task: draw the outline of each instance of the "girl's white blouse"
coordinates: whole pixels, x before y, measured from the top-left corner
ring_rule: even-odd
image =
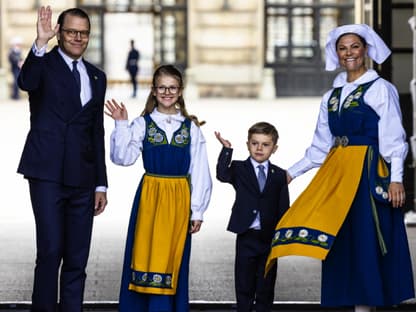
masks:
[[[212,181],[210,173],[206,147],[206,141],[199,127],[193,122],[191,124],[191,147],[190,145],[191,160],[190,167],[188,172],[191,176],[191,207],[192,213],[191,220],[203,220],[203,214],[207,209],[210,199],[212,191]],[[145,136],[146,124],[143,116],[135,118],[130,125],[128,120],[115,121],[115,127],[111,135],[110,142],[110,157],[113,163],[123,166],[128,166],[134,164],[142,152],[143,142]],[[162,114],[155,109],[150,115],[155,122],[166,134],[169,141],[170,142],[174,133],[185,119],[180,112],[174,115]]]
[[[378,78],[367,91],[364,96],[364,102],[373,108],[380,118],[378,124],[379,151],[385,160],[391,164],[391,182],[402,182],[403,178],[403,166],[408,150],[408,145],[406,141],[406,135],[402,125],[402,117],[399,102],[399,98],[397,90],[392,84],[382,78]],[[333,90],[332,89],[324,94],[320,107],[318,119],[314,133],[311,146],[307,148],[303,158],[288,169],[289,175],[293,178],[297,177],[311,169],[321,165],[334,143],[334,138],[329,129],[328,120],[328,100]],[[343,103],[346,97],[361,84],[374,80],[379,76],[376,71],[370,69],[363,75],[353,82],[347,83],[347,76],[345,72],[340,73],[335,79],[332,88],[342,87],[341,99],[340,103]]]

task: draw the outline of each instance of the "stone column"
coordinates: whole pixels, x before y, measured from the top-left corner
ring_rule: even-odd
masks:
[[[9,98],[9,94],[10,90],[9,90],[7,81],[7,77],[5,69],[0,67],[0,101],[5,100]]]
[[[261,88],[259,94],[259,98],[261,99],[268,100],[275,99],[276,95],[276,92],[274,84],[274,72],[272,68],[264,68],[263,70],[263,74]]]
[[[190,67],[186,69],[185,81],[186,79],[184,94],[185,101],[190,100],[198,99],[199,97],[198,87],[196,81],[195,74],[195,70]]]

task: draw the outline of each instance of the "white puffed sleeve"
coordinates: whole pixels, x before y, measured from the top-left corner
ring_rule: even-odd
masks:
[[[129,125],[127,120],[115,121],[115,127],[111,135],[110,140],[110,157],[112,162],[118,165],[126,166],[133,165],[140,155],[142,150],[142,142],[144,138],[145,134],[145,121],[143,117],[138,117]]]
[[[203,215],[208,207],[210,201],[212,190],[212,181],[209,168],[206,145],[206,141],[200,128],[192,122],[191,129],[191,145],[190,149],[191,157],[191,161],[189,171],[191,178],[191,207],[192,213],[191,220],[203,220]]]
[[[380,118],[378,125],[379,150],[384,159],[391,164],[391,182],[402,182],[403,178],[403,165],[408,152],[408,144],[406,141],[406,134],[402,124],[402,116],[399,102],[399,98],[397,90],[392,84],[385,80],[380,78],[370,88],[365,95],[365,102],[373,108],[379,116]]]

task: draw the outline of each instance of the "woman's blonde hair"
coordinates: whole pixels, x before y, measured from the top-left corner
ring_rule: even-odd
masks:
[[[151,90],[149,94],[146,102],[145,107],[141,115],[142,116],[148,113],[150,114],[158,104],[156,98],[153,94],[156,87],[157,80],[162,76],[166,75],[174,78],[178,82],[180,91],[183,91],[184,87],[183,78],[181,73],[175,66],[167,64],[169,65],[162,65],[158,67],[155,71],[153,76]],[[175,105],[180,111],[183,116],[192,120],[198,126],[203,125],[206,121],[199,121],[197,117],[193,115],[188,114],[183,97],[183,95],[180,95],[176,104]]]

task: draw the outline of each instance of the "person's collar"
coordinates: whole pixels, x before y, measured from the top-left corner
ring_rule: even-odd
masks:
[[[347,74],[346,72],[342,72],[338,74],[334,80],[333,85],[334,88],[342,87],[347,84],[352,84],[357,86],[362,84],[373,80],[379,77],[378,73],[374,70],[372,69],[368,69],[364,74],[357,79],[352,82],[347,82]]]
[[[82,64],[82,57],[79,58],[74,60],[74,59],[65,54],[61,48],[59,46],[58,48],[58,52],[62,57],[67,65],[71,67],[69,68],[72,68],[72,62],[74,61],[78,61],[79,64]]]
[[[265,170],[266,173],[268,170],[269,164],[269,160],[267,160],[261,163],[259,163],[256,161],[251,157],[250,156],[250,160],[254,168],[256,168],[260,165],[263,165]]]
[[[163,113],[158,111],[156,107],[155,107],[152,112],[150,116],[155,117],[160,120],[174,120],[180,122],[181,122],[185,119],[184,118],[180,112],[178,110],[176,114],[169,114]]]

